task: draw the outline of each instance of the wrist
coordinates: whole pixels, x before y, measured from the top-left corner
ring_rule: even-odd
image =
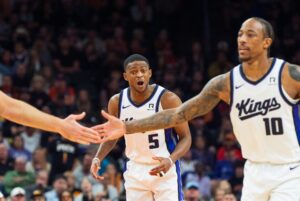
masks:
[[[168,160],[169,160],[171,165],[175,164],[174,163],[171,157],[169,155]]]
[[[95,157],[94,157],[92,161],[92,163],[97,164],[99,167],[101,162],[99,158]]]

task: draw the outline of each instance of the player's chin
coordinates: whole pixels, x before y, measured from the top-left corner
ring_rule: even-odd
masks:
[[[239,61],[242,62],[246,62],[250,60],[252,58],[250,56],[246,55],[239,55]]]

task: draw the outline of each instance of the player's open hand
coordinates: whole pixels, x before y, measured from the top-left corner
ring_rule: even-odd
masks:
[[[91,128],[93,129],[96,131],[97,131],[101,138],[102,143],[103,142],[117,139],[121,137],[126,133],[125,124],[119,119],[109,114],[102,110],[101,113],[105,119],[106,118],[108,120],[106,123],[100,124],[93,127]]]
[[[150,170],[149,174],[153,176],[160,176],[160,177],[164,176],[172,166],[173,164],[169,158],[159,157],[153,157],[154,160],[158,160],[160,163],[159,165]]]
[[[105,178],[102,176],[98,175],[98,173],[101,167],[100,164],[101,166],[100,162],[101,164],[100,160],[95,160],[93,159],[90,169],[90,172],[95,179],[98,180],[102,180]]]
[[[102,142],[100,137],[96,131],[90,128],[80,125],[77,121],[82,119],[86,116],[84,112],[82,113],[77,115],[73,114],[69,115],[67,118],[63,119],[61,124],[59,128],[59,133],[65,138],[71,141],[72,141],[83,144],[98,143]]]

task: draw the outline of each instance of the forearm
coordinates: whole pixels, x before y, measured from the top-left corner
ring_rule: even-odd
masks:
[[[108,141],[101,144],[99,147],[95,156],[97,158],[101,161],[105,160],[104,159],[110,152],[115,146],[118,140],[111,140],[113,141]]]
[[[211,94],[205,90],[198,95],[176,108],[172,109],[164,110],[149,117],[143,119],[125,122],[125,127],[127,135],[128,134],[139,132],[143,132],[153,130],[168,128],[173,127],[176,125],[183,123],[192,119],[198,116],[202,116],[210,111],[218,104],[220,100],[217,95]]]
[[[160,129],[173,127],[174,125],[182,123],[186,121],[187,121],[183,113],[179,113],[174,109],[168,109],[150,116],[150,117],[138,120],[125,122],[126,132],[128,134],[139,132],[143,132],[148,131]]]
[[[178,143],[175,148],[175,149],[170,156],[170,157],[174,163],[183,156],[184,156],[185,153],[190,149],[191,145],[191,139],[190,135],[188,136],[183,137],[185,138],[180,139]]]
[[[62,121],[61,119],[45,113],[40,111],[32,106],[24,102],[15,99],[9,98],[8,102],[0,115],[7,119],[24,125],[53,132],[59,132],[60,124],[61,126]]]

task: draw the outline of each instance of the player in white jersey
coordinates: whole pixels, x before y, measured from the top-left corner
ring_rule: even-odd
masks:
[[[147,118],[124,123],[118,119],[106,113],[102,112],[109,121],[94,128],[104,137],[104,141],[109,140],[133,133],[159,129],[173,126],[205,114],[211,110],[222,100],[231,105],[230,115],[234,131],[241,146],[243,156],[247,160],[241,201],[300,201],[300,126],[297,102],[300,97],[300,67],[269,56],[269,50],[274,38],[274,32],[270,23],[261,18],[254,17],[244,21],[237,35],[238,52],[241,65],[235,68],[230,72],[217,76],[208,82],[202,91],[196,96],[175,109],[165,110]]]
[[[189,150],[191,143],[191,137],[187,122],[173,128],[163,129],[158,129],[154,131],[125,136],[125,154],[129,160],[126,165],[126,170],[124,173],[126,196],[126,201],[177,201],[182,201],[183,197],[179,163],[178,159],[182,156]],[[148,61],[144,56],[137,54],[133,54],[124,61],[124,78],[130,86],[111,98],[108,104],[108,112],[112,115],[120,118],[122,121],[127,122],[137,119],[145,118],[165,109],[178,107],[181,103],[180,99],[173,93],[158,85],[148,85],[152,74]],[[96,179],[103,179],[103,177],[98,175],[98,171],[100,167],[100,163],[115,145],[117,140],[106,142],[100,145],[95,157],[91,166],[91,172]]]

